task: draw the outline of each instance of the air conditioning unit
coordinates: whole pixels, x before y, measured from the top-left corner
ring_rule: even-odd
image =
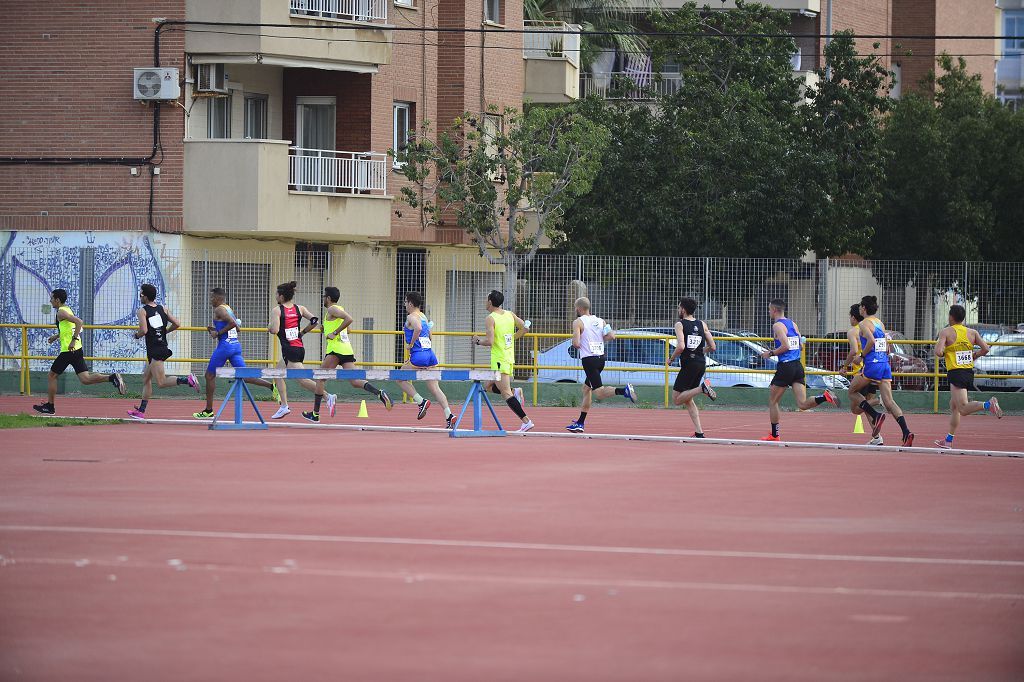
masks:
[[[133,91],[135,100],[147,101],[160,100],[177,100],[180,96],[180,90],[178,68],[163,68],[151,67],[149,68],[135,68]]]
[[[206,93],[222,93],[226,94],[228,91],[225,73],[224,64],[216,63],[209,64],[200,64],[196,66],[196,70],[195,91]]]

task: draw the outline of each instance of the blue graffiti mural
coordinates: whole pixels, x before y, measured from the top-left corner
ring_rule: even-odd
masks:
[[[139,287],[143,283],[153,283],[161,293],[165,291],[165,279],[147,236],[137,233],[68,232],[63,233],[9,232],[0,254],[0,290],[10,293],[0,298],[0,321],[10,323],[53,324],[54,314],[49,304],[50,292],[58,287],[68,291],[68,306],[87,323],[118,325],[135,324]],[[91,342],[91,355],[110,357],[138,357],[142,348],[127,330],[94,330],[86,334],[87,350]],[[29,330],[29,352],[34,355],[55,355],[59,347],[46,341],[54,329]],[[21,346],[20,329],[3,328],[0,335],[3,354],[18,354]],[[142,372],[140,363],[105,362],[95,364],[98,371]],[[32,370],[47,369],[48,361],[32,361]]]

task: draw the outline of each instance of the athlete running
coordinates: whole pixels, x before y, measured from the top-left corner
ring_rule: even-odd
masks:
[[[615,333],[604,319],[591,314],[591,304],[588,298],[582,297],[575,300],[575,309],[578,317],[573,322],[572,344],[578,351],[586,378],[582,388],[583,394],[580,417],[565,428],[570,432],[583,433],[585,429],[585,420],[592,405],[592,398],[604,399],[618,394],[635,403],[637,395],[632,384],[627,383],[621,388],[604,385],[601,375],[605,365],[605,343],[615,338]]]
[[[514,394],[511,385],[511,380],[514,370],[514,342],[525,334],[527,330],[526,323],[512,312],[503,309],[504,295],[495,289],[488,294],[486,306],[489,314],[486,320],[486,336],[482,337],[474,335],[471,341],[476,345],[491,347],[490,369],[500,373],[500,380],[485,382],[484,388],[502,396],[509,407],[521,421],[519,432],[526,432],[534,428],[534,423],[528,418],[522,405],[522,393],[517,388]]]
[[[167,335],[181,326],[180,321],[161,305],[156,303],[157,290],[154,285],[146,283],[140,287],[139,299],[142,305],[137,312],[138,320],[138,328],[134,335],[136,339],[145,339],[147,362],[143,375],[143,389],[141,403],[127,414],[135,419],[144,419],[149,400],[152,396],[154,380],[159,388],[169,388],[179,385],[188,385],[198,393],[200,389],[195,375],[191,373],[186,377],[165,376],[165,361],[173,355],[167,344]]]
[[[966,311],[962,305],[953,305],[949,310],[949,325],[940,331],[934,351],[936,357],[944,358],[950,393],[950,427],[945,439],[934,441],[938,447],[946,449],[952,448],[954,437],[962,416],[984,411],[988,411],[1000,419],[1003,413],[996,397],[991,397],[987,402],[969,401],[968,391],[974,390],[974,363],[977,358],[985,355],[990,351],[990,347],[983,337],[975,330],[964,326]]]
[[[673,385],[673,401],[675,405],[685,405],[695,428],[694,438],[705,438],[700,419],[699,410],[693,399],[702,392],[713,401],[717,399],[717,395],[705,375],[706,367],[705,351],[716,352],[716,343],[705,322],[695,318],[697,303],[694,298],[684,297],[679,300],[678,311],[678,319],[675,324],[676,346],[666,365],[671,366],[677,358],[681,358],[679,371]]]
[[[340,365],[344,370],[356,369],[356,360],[349,336],[348,330],[354,319],[337,303],[340,299],[340,290],[335,287],[325,287],[322,302],[327,311],[321,326],[326,340],[325,356],[321,364],[321,369],[335,369]],[[348,382],[355,388],[364,390],[379,399],[388,411],[392,408],[392,401],[385,391],[377,388],[368,381],[361,379],[352,379]],[[320,409],[324,395],[325,380],[316,380],[313,411],[302,412],[303,418],[315,423],[320,421]],[[327,393],[329,414],[333,417],[335,412],[336,395]]]
[[[305,353],[302,337],[317,326],[318,320],[310,311],[303,306],[294,304],[293,299],[297,283],[294,281],[278,285],[276,292],[277,305],[270,312],[270,319],[267,330],[269,334],[277,336],[281,345],[281,358],[277,366],[302,370]],[[271,419],[280,419],[290,413],[286,381],[278,378],[274,381],[281,404]],[[315,394],[317,384],[311,379],[304,378],[297,380],[302,387]],[[308,318],[309,322],[305,329],[301,329],[301,321]]]
[[[42,414],[55,414],[55,399],[58,376],[71,366],[82,384],[87,385],[99,384],[108,381],[114,385],[121,396],[126,393],[126,385],[119,373],[105,374],[91,372],[85,362],[81,336],[84,323],[80,318],[76,317],[70,307],[66,305],[68,295],[65,289],[54,289],[49,303],[55,312],[55,323],[58,331],[47,339],[49,344],[59,340],[60,350],[51,366],[48,375],[48,401],[33,406],[34,410]]]
[[[847,333],[847,340],[851,346],[843,367],[851,381],[851,385],[848,390],[851,412],[856,415],[867,414],[872,425],[872,437],[868,445],[883,445],[884,441],[879,431],[875,429],[876,425],[881,428],[880,414],[875,408],[879,403],[877,396],[878,387],[870,382],[858,391],[854,390],[851,380],[863,373],[863,363],[860,351],[859,330],[859,324],[864,318],[860,312],[860,304],[852,304],[850,310],[850,328]]]
[[[422,311],[425,299],[421,293],[413,291],[406,294],[404,303],[407,315],[403,328],[406,347],[409,353],[409,361],[402,366],[402,370],[417,369],[428,369],[436,367],[440,363],[433,348],[433,340],[431,334],[433,324]],[[427,380],[427,385],[437,401],[441,404],[445,415],[446,428],[453,428],[455,420],[447,399],[437,380]],[[431,403],[417,392],[411,381],[398,381],[399,386],[418,406],[417,420],[423,419]]]
[[[806,398],[805,373],[801,358],[803,339],[796,324],[785,316],[786,303],[780,299],[773,299],[769,304],[769,312],[773,320],[772,331],[775,349],[761,353],[763,360],[776,355],[778,359],[777,368],[770,385],[769,406],[771,425],[771,434],[761,440],[768,441],[779,441],[780,402],[788,387],[792,389],[798,409],[802,411],[811,409],[827,401],[838,408],[840,404],[838,397],[830,390],[826,390],[820,395],[813,398]]]

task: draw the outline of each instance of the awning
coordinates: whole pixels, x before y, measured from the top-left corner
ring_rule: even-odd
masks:
[[[366,64],[335,60],[321,60],[287,57],[257,53],[248,54],[195,54],[189,55],[192,64],[259,64],[292,68],[306,68],[357,73],[378,73],[378,64]]]

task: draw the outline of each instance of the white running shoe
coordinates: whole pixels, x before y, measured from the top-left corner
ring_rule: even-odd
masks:
[[[520,405],[524,405],[524,397],[522,389],[518,387],[513,389],[513,394],[515,398],[519,401]]]
[[[874,446],[879,446],[884,445],[883,437],[880,435],[875,437],[871,438],[867,444]]]
[[[282,404],[278,409],[271,417],[273,419],[280,419],[284,417],[290,413],[290,407]]]
[[[526,423],[522,424],[518,430],[519,433],[525,433],[529,431],[534,428],[534,423],[529,419]]]
[[[326,403],[329,414],[332,418],[335,416],[335,412],[337,397],[337,395],[328,393],[326,396]]]

